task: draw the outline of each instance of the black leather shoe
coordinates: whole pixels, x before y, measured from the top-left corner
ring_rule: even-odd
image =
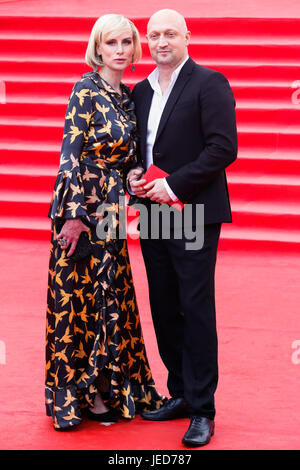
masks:
[[[141,415],[144,419],[154,421],[163,421],[176,419],[189,417],[187,404],[183,398],[171,398],[159,409],[147,412],[141,412]]]
[[[192,416],[190,425],[182,440],[182,443],[190,447],[198,447],[203,446],[209,443],[211,438],[214,433],[214,421],[204,417],[198,416]]]

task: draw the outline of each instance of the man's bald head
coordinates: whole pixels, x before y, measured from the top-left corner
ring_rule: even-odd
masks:
[[[187,29],[186,23],[184,17],[176,11],[169,9],[163,9],[153,14],[149,20],[147,30],[147,37],[149,48],[151,55],[159,67],[167,67],[175,70],[175,69],[188,55],[187,47],[190,39],[190,33]]]
[[[174,10],[170,9],[162,9],[153,14],[150,18],[148,22],[147,30],[149,33],[149,29],[150,29],[152,24],[158,22],[164,22],[162,23],[171,22],[177,25],[180,30],[185,33],[187,32],[187,27],[185,19],[180,13]]]

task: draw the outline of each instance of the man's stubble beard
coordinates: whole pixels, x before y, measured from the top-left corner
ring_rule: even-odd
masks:
[[[157,65],[166,65],[170,66],[174,65],[175,60],[174,59],[172,52],[171,54],[166,57],[162,57],[158,54],[156,54],[153,58],[155,61]]]

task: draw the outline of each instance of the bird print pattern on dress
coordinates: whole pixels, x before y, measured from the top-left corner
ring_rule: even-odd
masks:
[[[124,196],[126,172],[136,163],[136,121],[129,88],[122,84],[122,96],[110,87],[96,72],[85,75],[75,84],[67,106],[59,169],[53,192],[49,213],[52,222],[47,301],[46,356],[46,411],[53,419],[53,425],[57,430],[80,424],[85,407],[92,407],[99,386],[106,401],[122,418],[133,419],[137,411],[160,408],[165,399],[157,390],[153,380],[146,353],[134,288],[126,239],[112,238],[109,229],[105,239],[99,239],[96,232],[97,224],[101,222],[101,205],[108,204],[114,209],[114,228],[120,228],[120,211],[125,208],[119,206],[120,196]],[[68,251],[61,248],[56,238],[65,220],[79,218],[90,228],[89,237],[93,253],[86,258],[76,262],[67,256]]]

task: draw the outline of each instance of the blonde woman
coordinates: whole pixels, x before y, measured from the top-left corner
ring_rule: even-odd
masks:
[[[118,229],[119,200],[124,194],[126,175],[129,169],[136,164],[136,121],[129,88],[121,82],[125,68],[138,61],[142,55],[138,31],[132,22],[120,15],[104,15],[97,20],[92,30],[86,54],[86,61],[94,71],[84,75],[74,86],[67,108],[59,169],[54,189],[49,215],[52,220],[51,243],[47,305],[46,362],[46,409],[56,430],[68,429],[81,423],[83,416],[98,421],[117,421],[118,416],[132,420],[138,410],[158,409],[165,399],[157,392],[148,363],[142,334],[129,260],[126,239],[114,237],[97,238],[97,224],[102,220],[101,207],[113,207],[115,216],[114,227]]]

